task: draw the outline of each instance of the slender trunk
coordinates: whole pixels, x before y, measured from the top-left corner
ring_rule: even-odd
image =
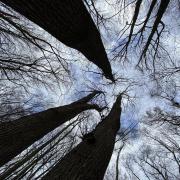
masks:
[[[120,122],[121,106],[120,108],[121,100],[121,94],[117,99],[113,106],[111,111],[107,117],[98,124],[95,130],[88,134],[84,136],[83,141],[75,148],[69,153],[48,173],[41,179],[46,180],[52,180],[56,179],[71,180],[91,180],[89,179],[98,180],[102,180],[104,176],[107,167],[113,151],[115,140],[116,134],[120,127]]]
[[[99,33],[95,25],[82,0],[38,0],[0,0],[4,3],[23,15],[27,18],[35,23],[41,27],[52,35],[60,41],[66,45],[79,51],[87,57],[87,59],[97,65],[103,71],[105,76],[110,79],[114,81],[113,77],[111,67],[109,62]]]
[[[124,143],[119,149],[117,154],[116,165],[116,179],[114,180],[119,180],[119,164],[120,154],[124,146]]]
[[[57,127],[71,119],[83,111],[90,109],[95,109],[99,111],[102,109],[97,106],[98,105],[92,104],[88,104],[88,100],[89,101],[96,95],[100,93],[99,91],[94,91],[94,92],[83,98],[79,100],[68,105],[58,107],[49,109],[38,113],[23,117],[17,120],[10,122],[6,122],[0,123],[0,166],[2,166],[24,150],[33,143],[41,138],[45,135],[53,130]]]
[[[161,22],[161,20],[170,2],[170,0],[161,0],[161,1],[158,11],[156,15],[156,18],[152,28],[152,30],[149,36],[145,46],[141,55],[140,59],[142,59],[144,55],[145,56],[146,56],[146,52],[147,52],[150,45],[151,45],[151,41],[153,40],[153,36],[154,36],[158,28],[158,26]],[[162,33],[160,33],[157,38],[159,39],[161,34]]]

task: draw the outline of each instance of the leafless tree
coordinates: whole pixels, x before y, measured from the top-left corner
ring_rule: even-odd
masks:
[[[68,154],[49,172],[41,179],[52,179],[56,178],[61,179],[103,179],[105,172],[113,151],[115,140],[116,134],[120,127],[121,101],[122,97],[121,93],[117,98],[117,99],[112,108],[108,116],[98,124],[95,130],[85,135],[82,142]]]
[[[43,175],[47,170],[50,167],[60,159],[67,153],[71,150],[76,143],[75,142],[75,134],[72,134],[72,132],[76,127],[77,125],[83,121],[87,117],[83,113],[78,115],[76,119],[72,121],[67,125],[66,125],[56,132],[52,133],[52,135],[50,134],[41,142],[40,142],[33,147],[26,153],[21,157],[19,159],[15,160],[14,159],[15,163],[11,163],[5,167],[1,171],[0,179],[10,179],[14,176],[21,178],[25,177],[28,179],[35,178],[37,175],[37,171],[39,177]],[[41,173],[38,172],[41,170]]]
[[[88,103],[92,98],[100,93],[99,91],[95,91],[93,92],[87,96],[79,100],[68,105],[58,107],[49,109],[45,111],[34,114],[20,118],[20,119],[13,121],[5,122],[1,122],[0,126],[1,130],[1,134],[0,138],[1,144],[1,153],[0,164],[2,165],[6,163],[25,149],[30,145],[37,140],[41,138],[49,132],[67,121],[68,121],[80,113],[86,110],[93,109],[100,111],[103,109],[98,106],[99,105],[93,104],[88,104]]]
[[[103,45],[100,36],[100,34],[97,29],[82,0],[79,0],[75,2],[73,1],[69,3],[69,1],[58,2],[56,1],[46,1],[42,2],[40,1],[36,2],[32,1],[17,1],[15,4],[14,1],[10,1],[2,0],[2,2],[9,6],[29,19],[44,29],[66,45],[75,49],[83,53],[88,59],[99,67],[103,72],[105,76],[109,79],[114,80],[112,73],[111,66],[109,62]]]
[[[27,87],[27,83],[29,85],[32,83],[36,84],[40,83],[47,86],[53,82],[59,83],[62,82],[64,83],[69,81],[68,76],[69,71],[68,68],[68,59],[63,58],[61,55],[62,54],[60,50],[53,46],[47,41],[43,39],[42,35],[35,31],[34,25],[26,20],[21,16],[11,10],[6,6],[1,3],[0,6],[0,14],[1,18],[0,22],[1,28],[0,34],[1,32],[0,63],[0,75],[1,81],[9,81],[15,84],[23,85],[23,87]],[[44,76],[46,76],[46,81],[44,80]],[[28,83],[30,81],[31,83]]]
[[[159,56],[160,56],[161,52],[166,53],[166,51],[163,46],[161,42],[162,35],[165,30],[165,25],[162,18],[166,11],[171,0],[163,1],[159,1],[155,0],[149,1],[136,0],[134,1],[117,1],[117,3],[123,3],[123,8],[121,9],[125,9],[129,6],[135,7],[133,16],[131,22],[126,22],[126,24],[120,33],[119,38],[120,40],[114,49],[114,58],[117,58],[121,60],[124,58],[126,60],[130,54],[138,54],[139,61],[137,63],[137,67],[144,69],[144,67],[148,69],[155,69],[154,65]],[[143,13],[142,6],[144,6],[149,10]],[[143,16],[145,18],[139,18]]]

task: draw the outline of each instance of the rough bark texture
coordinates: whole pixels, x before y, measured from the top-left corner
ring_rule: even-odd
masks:
[[[103,121],[99,123],[95,130],[85,136],[82,142],[62,159],[49,173],[42,178],[44,180],[73,180],[103,180],[104,175],[110,159],[113,151],[115,140],[116,134],[120,127],[120,122],[121,106],[120,108],[121,100],[121,96],[119,96],[113,106],[111,111],[107,117]]]
[[[71,119],[80,113],[85,110],[92,109],[100,110],[100,109],[97,105],[91,104],[87,104],[87,102],[91,100],[94,96],[100,93],[99,91],[94,91],[94,92],[83,98],[79,100],[68,105],[63,106],[49,109],[42,112],[30,115],[11,122],[6,122],[0,123],[0,166],[4,165],[7,162],[20,153],[29,146],[37,140],[41,138],[48,133],[57,127]]]
[[[91,17],[82,1],[83,0],[15,0],[17,1],[11,0],[1,0],[1,1],[26,17],[41,27],[67,46],[76,49],[86,56],[88,60],[92,62],[98,66],[103,71],[105,76],[110,79],[114,81],[113,77],[111,67],[109,62],[99,33]]]

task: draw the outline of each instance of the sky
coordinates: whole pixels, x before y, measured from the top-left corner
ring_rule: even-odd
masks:
[[[41,111],[42,109],[46,109],[70,103],[82,97],[94,88],[105,92],[105,97],[110,109],[117,95],[127,89],[127,93],[124,97],[122,106],[123,110],[121,117],[122,128],[127,128],[132,123],[139,123],[136,128],[139,132],[143,128],[141,122],[147,111],[153,110],[155,107],[159,107],[167,111],[172,111],[179,115],[180,111],[171,107],[168,101],[151,96],[150,91],[156,86],[156,82],[152,81],[151,77],[152,71],[148,70],[141,71],[134,66],[137,64],[139,54],[139,50],[129,49],[128,57],[128,61],[124,61],[120,58],[114,60],[114,47],[118,45],[129,32],[128,30],[123,36],[120,36],[120,32],[128,21],[129,24],[133,16],[134,5],[130,6],[120,12],[106,23],[107,29],[102,26],[99,26],[102,39],[112,67],[113,73],[115,73],[115,77],[121,79],[114,84],[100,75],[100,70],[95,65],[91,63],[81,54],[75,50],[68,47],[57,41],[57,40],[40,28],[33,24],[37,32],[47,39],[61,51],[63,57],[68,59],[70,74],[72,78],[67,78],[68,82],[64,84],[62,82],[58,85],[55,84],[51,89],[45,88],[42,86],[37,86],[30,87],[32,93],[44,97],[44,100],[40,109],[35,109],[35,111]],[[166,31],[163,35],[162,40],[163,45],[167,48],[171,56],[176,59],[177,66],[180,65],[180,58],[179,60],[180,52],[180,33],[179,29],[180,25],[178,8],[174,6],[175,0],[170,5],[170,6],[163,18],[163,20],[166,25]],[[137,153],[142,144],[143,144],[148,140],[141,134],[134,139],[130,139],[122,152],[122,159],[126,159],[129,154]],[[116,5],[111,5],[116,2],[115,0],[107,1],[99,0],[95,4],[100,13],[105,17],[110,17],[114,14],[119,11],[120,7]],[[140,16],[138,20],[141,22],[144,18],[148,4],[148,3],[144,1],[142,7]],[[114,152],[108,169],[112,169],[116,158],[117,153]],[[172,81],[172,79],[180,86],[179,73],[169,80]],[[162,56],[158,63],[167,62],[168,64],[167,58]],[[177,101],[180,101],[179,91],[176,97]],[[99,117],[96,113],[93,117],[98,121]],[[89,124],[90,129],[94,128],[93,124]],[[37,56],[42,55],[37,52]],[[117,146],[122,143],[120,143],[115,146]]]

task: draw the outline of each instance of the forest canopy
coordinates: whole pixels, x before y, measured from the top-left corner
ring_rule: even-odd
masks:
[[[50,0],[0,0],[0,7],[0,179],[70,179],[139,180],[178,180],[180,176],[180,44],[180,0],[172,0],[66,0],[62,1]]]

